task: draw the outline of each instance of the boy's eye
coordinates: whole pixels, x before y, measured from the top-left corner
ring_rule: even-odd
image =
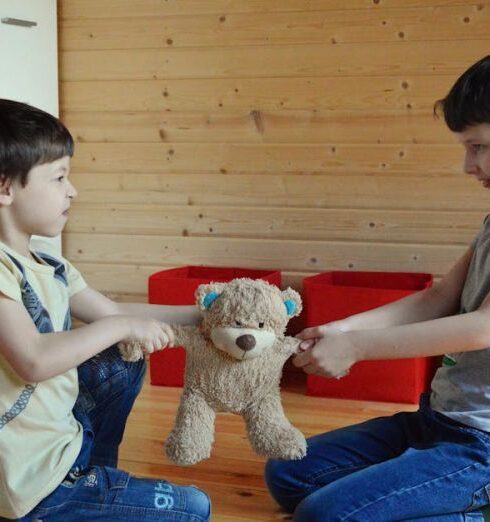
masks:
[[[259,322],[258,326],[260,327],[258,328],[263,328],[264,326],[264,322]]]
[[[471,147],[473,151],[473,152],[477,153],[480,152],[485,149],[485,145],[481,144],[472,144]]]

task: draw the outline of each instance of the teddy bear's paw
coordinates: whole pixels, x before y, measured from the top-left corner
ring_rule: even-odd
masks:
[[[144,353],[139,343],[135,342],[126,342],[122,341],[118,343],[118,348],[121,355],[122,359],[128,362],[135,362],[143,358],[144,358]]]
[[[281,436],[280,441],[275,448],[273,458],[285,460],[299,460],[306,456],[307,448],[307,444],[304,436],[300,431],[293,427],[292,429],[285,431]]]
[[[208,447],[204,447],[190,443],[185,444],[184,442],[175,438],[171,433],[165,444],[165,451],[168,458],[174,463],[178,465],[185,466],[193,465],[210,457],[211,449]]]

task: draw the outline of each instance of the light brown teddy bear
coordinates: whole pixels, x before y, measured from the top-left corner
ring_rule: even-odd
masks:
[[[306,455],[306,442],[302,433],[290,424],[284,413],[280,396],[279,384],[284,363],[298,348],[299,340],[285,336],[286,325],[291,317],[299,315],[302,307],[300,295],[290,288],[282,292],[275,286],[264,281],[241,278],[225,283],[201,284],[196,291],[196,300],[204,318],[199,327],[173,325],[177,345],[185,346],[187,354],[184,385],[175,425],[165,444],[167,456],[178,465],[191,465],[209,457],[214,439],[215,412],[231,412],[243,416],[251,445],[258,454],[280,459],[300,459]],[[119,347],[125,359],[134,360],[143,356],[142,351],[133,345]]]

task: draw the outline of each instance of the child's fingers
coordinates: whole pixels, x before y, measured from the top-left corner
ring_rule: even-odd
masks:
[[[299,346],[299,348],[301,351],[305,351],[311,348],[315,345],[316,341],[316,339],[307,339],[309,340],[302,341]]]
[[[301,352],[292,358],[293,365],[299,368],[302,368],[306,366],[311,363],[310,357],[310,353],[308,352]]]
[[[312,328],[307,328],[302,331],[295,336],[298,338],[304,340],[316,338],[321,336],[322,332],[320,328],[321,327],[310,327]]]
[[[162,330],[166,338],[166,344],[164,345],[168,346],[173,347],[175,343],[175,335],[173,330],[168,324],[164,323],[162,323]]]

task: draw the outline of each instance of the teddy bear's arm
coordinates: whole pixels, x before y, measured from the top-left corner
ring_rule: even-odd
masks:
[[[283,351],[290,355],[294,354],[299,353],[299,345],[302,341],[300,339],[293,337],[287,336],[284,338],[284,342],[282,347]]]
[[[182,346],[186,348],[187,351],[192,350],[197,341],[200,337],[200,333],[199,328],[195,326],[183,325],[170,325],[173,331],[175,336],[174,346]]]
[[[172,325],[172,329],[174,333],[175,337],[174,347],[183,346],[188,351],[192,350],[197,338],[200,334],[198,328],[194,326]],[[118,343],[118,347],[123,360],[131,362],[135,362],[145,357],[146,351],[138,341],[122,341]],[[164,348],[169,349],[170,347]]]

